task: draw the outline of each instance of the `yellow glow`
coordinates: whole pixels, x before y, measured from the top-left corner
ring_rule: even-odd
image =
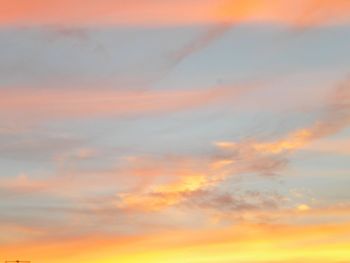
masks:
[[[172,263],[185,262],[189,263],[206,262],[212,263],[241,262],[263,263],[270,262],[319,262],[323,263],[338,262],[347,262],[350,258],[350,225],[348,223],[335,225],[294,226],[282,225],[239,225],[227,228],[196,231],[192,230],[174,231],[163,231],[147,237],[137,237],[130,239],[113,239],[101,241],[99,238],[73,241],[59,244],[38,244],[23,250],[21,246],[9,248],[7,255],[25,254],[35,262],[40,262],[44,261],[69,263],[74,262],[121,262],[134,263],[138,262],[153,263],[160,263],[167,262]],[[73,250],[75,257],[70,256]]]
[[[147,192],[143,193],[136,193],[120,194],[122,201],[117,207],[123,208],[127,208],[146,211],[157,211],[164,208],[174,205],[182,201],[184,197],[182,193],[197,191],[195,190],[203,189],[211,184],[204,175],[198,175],[193,175],[180,178],[182,180],[172,183],[158,186],[153,188]]]
[[[301,204],[297,206],[297,210],[303,212],[303,211],[307,211],[311,209],[310,208],[308,205],[304,204]]]

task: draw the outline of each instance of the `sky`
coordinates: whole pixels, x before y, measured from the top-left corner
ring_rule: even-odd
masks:
[[[25,0],[0,0],[0,260],[28,260],[34,263],[113,262],[134,263],[295,263],[301,262],[336,263],[350,263],[350,0]]]

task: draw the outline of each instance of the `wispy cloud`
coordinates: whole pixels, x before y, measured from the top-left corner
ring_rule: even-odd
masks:
[[[283,138],[267,142],[258,141],[253,139],[248,139],[241,142],[217,142],[216,146],[229,152],[233,161],[241,161],[244,167],[264,174],[272,174],[277,171],[279,171],[287,165],[287,156],[294,152],[302,149],[307,145],[314,141],[333,135],[350,125],[350,86],[347,80],[335,88],[327,103],[323,108],[324,109],[317,121],[303,128],[291,132]]]
[[[199,89],[173,90],[163,90],[159,91],[151,90],[139,90],[87,89],[44,89],[0,89],[0,103],[1,115],[5,117],[10,115],[16,117],[22,116],[27,118],[40,119],[85,117],[102,116],[120,116],[154,114],[191,109],[221,102],[228,101],[250,89],[246,87],[237,87],[226,87]]]

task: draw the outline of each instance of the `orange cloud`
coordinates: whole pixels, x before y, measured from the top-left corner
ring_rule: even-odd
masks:
[[[309,142],[313,135],[311,131],[307,129],[302,129],[294,132],[290,134],[285,138],[274,142],[266,142],[268,143],[260,142],[252,142],[250,146],[246,147],[251,147],[251,149],[257,152],[265,154],[278,154],[282,152],[296,150],[300,149]],[[223,149],[234,149],[240,146],[238,143],[230,142],[215,142],[216,146]],[[248,145],[251,143],[247,142]]]
[[[178,181],[173,183],[156,186],[152,187],[149,191],[143,194],[137,193],[132,193],[120,194],[121,201],[118,206],[120,208],[145,211],[157,211],[168,207],[173,206],[181,202],[186,198],[184,194],[193,192],[207,188],[211,184],[205,176],[201,175],[192,175],[190,176],[183,177]]]
[[[97,25],[101,24],[114,25],[133,25],[150,26],[200,24],[213,24],[227,22],[233,23],[248,22],[274,22],[300,25],[317,24],[330,21],[349,21],[349,14],[350,6],[348,0],[296,0],[292,2],[288,0],[275,1],[271,0],[185,0],[174,1],[148,0],[132,0],[127,2],[120,0],[91,0],[87,1],[79,0],[51,0],[49,4],[46,0],[30,0],[26,1],[16,0],[1,0],[2,12],[0,18],[0,25],[36,25],[41,24],[85,25]]]
[[[292,134],[288,135],[286,139],[282,139],[278,141],[270,143],[255,143],[252,145],[253,149],[259,152],[264,153],[268,153],[277,154],[286,151],[296,150],[300,149],[305,145],[311,140],[313,135],[312,131],[311,131],[307,129],[303,129],[292,133]]]
[[[245,22],[247,23],[254,22],[280,23],[289,25],[293,27],[300,27],[315,26],[329,23],[330,22],[349,22],[350,6],[349,1],[345,0],[294,0],[296,1],[282,0],[278,1],[272,0],[241,0],[237,1],[233,0],[227,0],[222,6],[219,16],[226,20],[240,23]]]
[[[161,164],[156,165],[157,169],[152,169],[150,173],[144,173],[143,169],[129,171],[133,176],[146,177],[145,182],[143,179],[140,186],[123,193],[117,195],[119,199],[116,203],[118,208],[134,211],[151,212],[158,212],[173,207],[180,207],[184,208],[189,207],[211,211],[238,210],[273,209],[277,208],[280,204],[281,199],[279,195],[275,194],[255,192],[238,193],[222,192],[217,187],[228,178],[248,170],[243,168],[239,161],[221,158],[211,158],[203,159],[189,158],[185,161],[181,160],[174,164],[170,159],[158,160]],[[167,182],[158,183],[155,177],[166,179],[167,177]],[[166,167],[173,167],[169,170],[161,168],[163,164]],[[157,160],[147,159],[151,163],[157,163]],[[244,162],[250,160],[242,160]],[[258,169],[264,169],[260,167]]]
[[[228,174],[227,166],[232,164],[232,160],[223,160],[215,158],[175,157],[163,158],[159,159],[155,158],[138,158],[134,157],[128,159],[129,164],[121,172],[133,177],[137,177],[141,181],[139,185],[128,192],[117,194],[120,199],[117,205],[118,208],[142,211],[159,211],[185,202],[193,196],[214,187],[227,178]],[[160,182],[158,181],[164,179]]]

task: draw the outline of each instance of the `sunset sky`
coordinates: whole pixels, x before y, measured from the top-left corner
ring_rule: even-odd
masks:
[[[350,263],[350,0],[0,0],[0,262],[7,260],[29,260],[33,263],[270,263]]]

